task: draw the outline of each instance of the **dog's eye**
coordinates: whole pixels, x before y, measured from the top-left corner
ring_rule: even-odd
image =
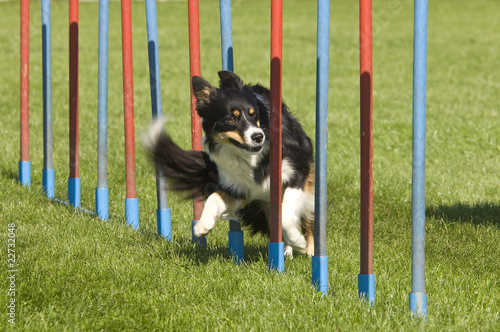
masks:
[[[232,116],[228,118],[227,121],[229,124],[234,124],[236,122],[236,118],[233,116]]]

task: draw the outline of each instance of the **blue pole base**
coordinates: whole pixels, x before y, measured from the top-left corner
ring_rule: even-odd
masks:
[[[172,240],[171,218],[171,210],[169,209],[157,209],[157,223],[158,235],[170,241]]]
[[[371,306],[375,305],[375,274],[358,274],[358,288],[359,298],[368,301],[368,302]]]
[[[31,162],[29,161],[19,161],[18,170],[19,177],[19,181],[21,185],[30,187],[31,183]]]
[[[81,181],[80,178],[69,178],[68,181],[68,201],[70,205],[76,208],[80,206],[81,185]]]
[[[109,217],[109,189],[107,188],[96,188],[96,203],[95,201],[96,209],[96,213],[98,217],[102,220],[107,220]]]
[[[241,264],[243,262],[244,254],[244,247],[243,232],[241,231],[229,231],[228,234],[228,248],[229,254],[237,264]]]
[[[202,247],[205,248],[207,247],[207,241],[206,237],[196,237],[194,234],[194,227],[199,221],[192,220],[192,242],[193,242]]]
[[[43,169],[42,172],[42,186],[45,193],[48,198],[53,199],[54,197],[54,192],[55,184],[54,186],[55,180],[55,171],[52,169]]]
[[[328,256],[312,256],[312,283],[316,290],[323,293],[325,296],[328,291],[328,282],[329,278],[328,271]]]
[[[132,226],[133,229],[138,229],[139,227],[139,199],[137,198],[126,198],[125,201],[125,216],[127,225]]]
[[[279,272],[284,272],[284,242],[269,242],[268,251],[269,261],[268,266],[269,264],[269,270],[270,272],[274,271]]]
[[[409,298],[409,304],[411,313],[416,317],[426,319],[427,315],[427,294],[425,293],[410,293]]]

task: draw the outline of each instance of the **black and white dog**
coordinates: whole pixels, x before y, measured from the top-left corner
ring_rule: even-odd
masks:
[[[246,84],[234,73],[225,71],[218,72],[220,79],[220,88],[214,87],[201,77],[193,77],[192,82],[194,94],[197,100],[197,111],[202,120],[204,134],[204,151],[186,151],[177,146],[163,130],[163,121],[156,122],[150,130],[147,145],[154,161],[160,168],[169,181],[169,189],[187,192],[187,198],[204,197],[206,200],[200,220],[194,227],[195,236],[203,236],[209,233],[219,218],[236,220],[249,227],[253,233],[269,233],[270,167],[270,122],[269,118],[270,100],[270,91],[262,86]],[[292,249],[311,255],[314,253],[314,173],[312,144],[299,123],[289,112],[287,107],[283,102],[282,117],[282,185],[283,189],[282,216],[282,233],[285,244],[285,255],[292,256]]]

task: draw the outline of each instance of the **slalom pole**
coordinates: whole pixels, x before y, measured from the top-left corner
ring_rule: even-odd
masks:
[[[78,50],[79,40],[79,24],[78,17],[79,13],[78,0],[70,0],[69,5],[69,140],[70,144],[69,149],[69,167],[70,169],[68,183],[68,202],[75,208],[80,206],[81,183],[79,175],[79,86]]]
[[[413,137],[412,170],[412,289],[409,298],[410,311],[414,315],[425,319],[427,315],[427,296],[425,288],[425,163],[426,133],[426,76],[428,0],[415,0],[414,21],[414,54],[413,77]]]
[[[220,18],[221,40],[222,70],[234,72],[233,55],[232,23],[231,0],[219,0],[220,8]]]
[[[231,0],[220,0],[220,18],[221,40],[222,70],[234,72],[233,57],[232,23],[231,4]],[[244,247],[243,234],[240,223],[230,219],[229,224],[230,229],[228,233],[228,248],[229,254],[236,263],[240,264],[243,262],[244,254]]]
[[[373,80],[372,63],[372,0],[360,0],[360,109],[360,124],[361,165],[360,170],[361,185],[360,192],[361,200],[360,205],[361,211],[360,234],[360,272],[358,276],[358,289],[359,297],[368,301],[371,305],[375,305],[375,275],[373,272],[373,170],[372,166],[373,156],[373,101],[372,84]]]
[[[97,177],[96,200],[96,213],[99,218],[103,220],[107,220],[109,216],[109,190],[107,186],[107,129],[108,95],[108,54],[109,22],[109,0],[99,0],[99,41],[98,64],[98,132]]]
[[[193,93],[192,80],[193,76],[201,76],[200,53],[200,42],[199,19],[199,0],[188,0],[189,39],[190,71],[191,110],[191,121],[192,143],[192,150],[202,150],[202,133],[201,120],[196,111],[196,98]],[[195,198],[193,201],[193,213],[192,228],[199,221],[203,208],[203,202],[202,198]],[[193,231],[192,236],[192,241],[198,243],[201,247],[206,247],[207,243],[206,237],[196,238]]]
[[[159,119],[162,115],[161,81],[160,76],[159,51],[158,44],[156,1],[157,0],[145,0],[146,11],[148,46],[149,61],[150,83],[152,113],[153,119]],[[158,234],[170,241],[172,240],[171,219],[171,211],[168,206],[168,203],[165,179],[158,167],[156,168],[157,211],[157,224]]]
[[[50,0],[41,0],[41,7],[42,29],[42,44],[43,98],[43,134],[44,166],[42,172],[42,186],[45,193],[48,198],[54,198],[54,191],[55,173],[53,167],[52,123],[52,92],[51,85],[52,81],[51,74],[51,11]]]
[[[20,28],[20,160],[18,165],[19,181],[23,186],[31,186],[31,163],[29,160],[29,0],[21,0],[20,21],[21,21]]]
[[[122,45],[123,67],[124,118],[125,138],[125,154],[126,186],[125,213],[127,224],[131,226],[136,230],[139,226],[139,201],[137,197],[136,186],[135,153],[134,107],[133,90],[133,69],[132,46],[131,9],[131,0],[121,0],[121,6],[122,28]]]
[[[326,250],[327,199],[327,155],[328,133],[328,124],[327,120],[328,112],[329,63],[329,41],[330,19],[330,0],[319,0],[317,11],[317,53],[316,88],[316,125],[315,186],[315,210],[314,243],[314,255],[312,258],[312,282],[316,289],[324,294],[328,292],[328,258]]]
[[[284,243],[282,239],[282,182],[281,174],[282,140],[282,77],[282,34],[283,0],[271,0],[271,58],[270,69],[271,73],[270,84],[270,166],[270,228],[269,257],[269,271],[284,272]]]

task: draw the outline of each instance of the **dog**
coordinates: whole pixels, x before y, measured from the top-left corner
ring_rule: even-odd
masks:
[[[198,237],[207,235],[215,225],[219,218],[237,221],[251,229],[252,234],[259,233],[269,234],[270,164],[270,90],[260,85],[245,84],[237,74],[222,70],[218,74],[220,79],[219,87],[214,87],[206,80],[197,76],[192,77],[192,86],[196,101],[196,110],[202,121],[202,127],[205,134],[203,141],[203,151],[184,150],[174,143],[168,134],[163,131],[163,120],[157,120],[149,131],[149,137],[146,146],[150,152],[152,160],[166,176],[169,190],[184,191],[189,199],[202,197],[206,199],[200,220],[194,227],[194,234]],[[287,106],[282,103],[282,234],[285,245],[285,256],[292,256],[293,250],[310,255],[314,254],[314,161],[312,143],[299,122],[290,113]]]

